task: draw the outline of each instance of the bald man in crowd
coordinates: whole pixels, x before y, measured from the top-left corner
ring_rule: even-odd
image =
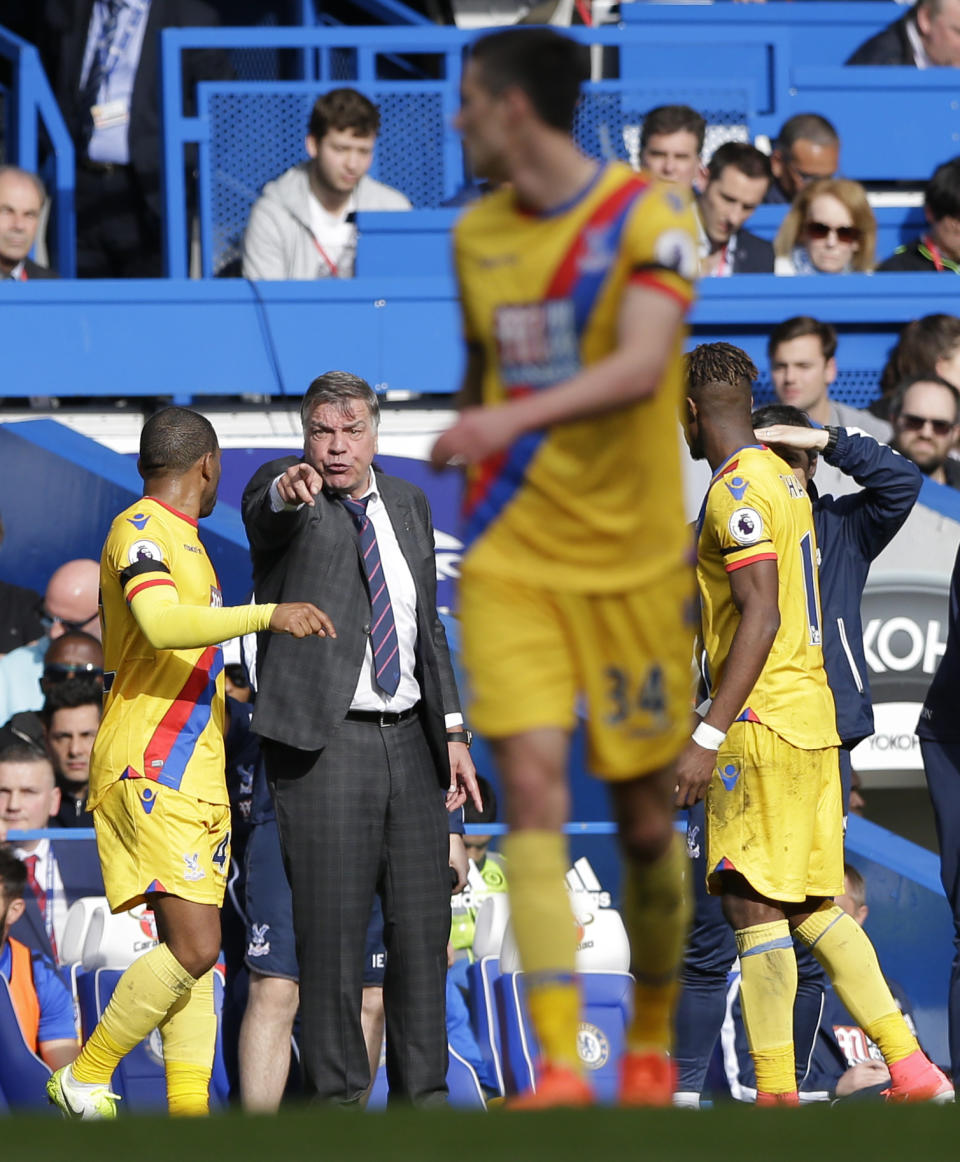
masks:
[[[56,272],[38,264],[29,257],[43,216],[46,194],[42,181],[33,173],[12,165],[2,165],[0,169],[0,281],[8,280],[18,282],[40,279],[57,278]]]
[[[70,631],[82,631],[100,640],[98,599],[99,585],[99,565],[91,559],[75,559],[59,567],[49,579],[40,616],[45,635],[35,642],[12,651],[0,659],[0,724],[4,723],[15,713],[25,710],[39,710],[43,704],[43,693],[40,686],[45,656],[51,642]]]

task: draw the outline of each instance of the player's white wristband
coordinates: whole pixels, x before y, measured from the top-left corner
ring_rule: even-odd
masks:
[[[712,751],[718,751],[726,736],[724,732],[710,725],[702,720],[695,729],[692,735],[693,741],[703,748]]]

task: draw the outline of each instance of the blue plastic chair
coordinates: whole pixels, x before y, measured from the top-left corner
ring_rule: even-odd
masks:
[[[494,985],[501,975],[499,957],[490,955],[469,965],[466,974],[469,990],[469,1004],[474,1026],[475,1038],[484,1060],[492,1064],[497,1079],[500,1095],[506,1094],[500,1028]]]
[[[160,1034],[155,1030],[122,1059],[113,1076],[110,1088],[123,1099],[125,1109],[132,1112],[166,1110],[167,1098]],[[78,976],[76,982],[84,1041],[89,1036],[107,1006],[123,970],[101,968]],[[229,1084],[224,1063],[220,1019],[224,994],[224,983],[221,973],[214,971],[214,1005],[218,1020],[217,1039],[210,1090],[211,1106],[225,1105],[229,1095]]]
[[[0,1095],[3,1099],[3,1105],[14,1111],[28,1110],[33,1113],[46,1112],[53,1114],[57,1112],[49,1103],[45,1091],[45,1085],[51,1074],[50,1069],[31,1049],[24,1038],[14,1008],[6,978],[0,977]]]
[[[578,1051],[598,1100],[603,1103],[614,1103],[617,1095],[619,1063],[624,1051],[626,1030],[632,1002],[633,978],[629,973],[608,971],[583,971],[578,974],[582,992],[582,1013],[578,1038]],[[516,1093],[535,1086],[535,1065],[541,1053],[526,1009],[524,973],[510,973],[499,977],[494,986],[500,1023],[504,1076],[507,1094]]]
[[[450,1106],[460,1109],[473,1109],[486,1110],[486,1102],[481,1084],[474,1068],[449,1045],[449,1056],[448,1069],[446,1077]],[[385,1056],[381,1052],[381,1061],[374,1080],[366,1107],[368,1111],[378,1111],[386,1108],[389,1089],[386,1075]]]

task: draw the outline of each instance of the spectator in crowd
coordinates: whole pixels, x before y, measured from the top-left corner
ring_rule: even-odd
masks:
[[[935,171],[925,189],[924,205],[928,226],[927,233],[907,244],[897,248],[892,256],[880,264],[877,269],[884,272],[922,271],[960,273],[960,155],[940,165]],[[960,0],[944,0],[957,6],[958,18],[958,41],[960,41]]]
[[[225,688],[226,695],[238,702],[244,703],[249,702],[252,696],[252,691],[245,667],[240,663],[231,663],[224,666]]]
[[[103,693],[101,685],[90,679],[81,677],[74,680],[56,682],[49,689],[41,714],[45,729],[46,750],[54,769],[56,783],[60,793],[60,806],[53,814],[57,823],[64,827],[91,827],[92,821],[85,811],[88,789],[91,752],[101,718]]]
[[[357,245],[356,212],[364,210],[408,210],[412,206],[404,194],[369,177],[380,121],[378,109],[369,99],[352,88],[341,88],[328,92],[315,101],[305,142],[309,160],[293,167],[265,186],[262,194],[252,208],[244,239],[242,276],[252,279],[310,279],[330,277],[348,278],[353,276]]]
[[[43,703],[43,696],[39,683],[42,676],[45,656],[50,643],[70,630],[81,630],[99,638],[100,634],[98,601],[99,585],[99,567],[95,561],[88,559],[77,559],[60,566],[50,578],[39,614],[44,636],[33,643],[19,647],[0,659],[0,724],[21,710],[39,710]]]
[[[44,633],[39,613],[41,598],[36,591],[5,581],[0,581],[0,657],[19,647],[37,641]],[[0,517],[0,546],[4,538],[4,525]]]
[[[219,24],[215,11],[202,0],[117,0],[38,0],[28,8],[31,27],[20,26],[37,45],[76,150],[77,271],[80,277],[159,277],[162,272],[161,245],[162,194],[161,176],[160,30],[166,27],[210,27]],[[227,79],[233,75],[226,54],[219,50],[196,50],[184,54],[184,97],[186,114],[195,113],[194,91],[199,80]]]
[[[876,238],[876,222],[864,189],[860,183],[847,179],[822,179],[807,185],[801,190],[783,221],[775,239],[776,273],[784,275],[826,273],[830,274],[871,271],[874,265]]]
[[[801,113],[793,116],[784,123],[773,146],[770,161],[773,176],[764,201],[773,204],[791,204],[799,192],[814,181],[835,177],[839,163],[840,141],[836,129],[826,118],[814,113]]]
[[[906,14],[858,47],[845,63],[849,65],[882,66],[914,66],[921,69],[937,66],[960,66],[960,0],[918,0]]]
[[[387,1069],[392,1099],[430,1105],[445,1101],[446,1049],[444,994],[450,915],[449,829],[438,787],[447,788],[447,809],[459,810],[467,792],[480,803],[444,631],[436,611],[436,574],[429,509],[419,489],[373,470],[379,415],[378,399],[365,381],[346,372],[329,372],[313,381],[302,402],[304,457],[272,461],[261,468],[244,491],[243,506],[258,599],[277,599],[292,589],[330,599],[343,628],[329,650],[288,653],[279,642],[259,640],[254,728],[261,736],[264,761],[273,789],[286,870],[290,877],[301,982],[302,1058],[308,1095],[337,1104],[356,1104],[369,1088],[370,1066],[361,1026],[363,948],[374,895],[382,896],[386,945]]]
[[[0,846],[0,974],[7,983],[20,1030],[29,1048],[54,1070],[73,1061],[79,1051],[72,995],[50,960],[10,935],[11,930],[24,913],[28,870],[7,846]]]
[[[778,325],[771,333],[767,348],[772,382],[778,401],[802,410],[816,423],[822,426],[862,429],[883,442],[890,442],[891,428],[887,422],[831,398],[830,389],[837,376],[837,334],[832,325],[808,316],[796,316]],[[817,481],[820,492],[838,495],[858,491],[859,487],[851,476],[825,462],[820,462]]]
[[[697,199],[698,215],[701,232],[701,276],[726,276],[738,273],[771,273],[774,268],[774,252],[771,244],[743,228],[750,216],[763,201],[771,179],[770,160],[752,145],[729,141],[717,150],[709,162],[705,187]]]
[[[79,678],[94,684],[102,695],[104,679],[103,647],[99,639],[83,631],[69,631],[51,641],[44,658],[40,687],[44,695],[49,695],[58,684]]]
[[[892,446],[903,455],[914,462],[929,479],[960,490],[960,462],[949,456],[960,432],[960,393],[951,383],[933,374],[906,380],[891,401],[891,417],[893,428]]]
[[[24,913],[17,922],[14,934],[19,940],[59,963],[58,951],[70,905],[81,896],[103,896],[103,884],[93,843],[74,841],[54,841],[44,838],[15,842],[14,853],[26,863],[29,891],[26,896]],[[46,754],[29,743],[14,741],[0,750],[0,813],[8,832],[40,830],[47,827],[60,808],[60,792],[56,784],[53,767]]]
[[[881,396],[870,406],[874,414],[885,417],[889,410],[889,403],[901,383],[917,376],[934,372],[960,389],[960,320],[957,316],[940,313],[912,320],[903,328],[882,372],[880,379]]]
[[[0,166],[0,280],[22,281],[55,278],[57,273],[30,260],[29,253],[33,247],[46,198],[44,186],[36,175],[12,165]]]
[[[704,172],[701,160],[706,128],[705,119],[695,110],[685,105],[664,105],[650,110],[644,118],[640,138],[640,163],[642,168],[660,179],[692,188],[703,180]]]

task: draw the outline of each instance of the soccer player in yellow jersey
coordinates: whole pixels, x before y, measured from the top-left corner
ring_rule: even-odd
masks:
[[[725,916],[735,931],[742,974],[741,993],[745,1027],[756,1073],[758,1104],[798,1104],[792,1025],[797,973],[792,934],[809,946],[830,977],[840,998],[885,1056],[892,1078],[891,1096],[898,1100],[952,1100],[952,1088],[919,1048],[886,985],[868,937],[832,900],[843,891],[843,828],[835,710],[823,663],[816,539],[811,504],[802,482],[784,460],[755,440],[751,422],[751,385],[758,372],[744,352],[724,342],[697,347],[687,359],[687,436],[693,458],[707,460],[714,473],[698,522],[698,576],[701,604],[701,630],[708,666],[711,701],[677,765],[678,806],[690,806],[706,793],[708,890],[721,894]]]
[[[336,635],[329,618],[309,602],[223,608],[218,580],[197,532],[197,519],[213,512],[220,475],[220,450],[210,421],[188,409],[170,407],[154,415],[142,428],[139,465],[145,495],[114,519],[101,558],[101,617],[107,681],[104,715],[92,752],[89,796],[108,901],[115,913],[146,901],[155,913],[161,943],[132,963],[121,978],[103,1016],[74,1063],[56,1072],[46,1086],[51,1100],[70,1118],[115,1117],[116,1099],[108,1088],[119,1059],[158,1026],[162,1038],[169,1108],[175,1114],[205,1114],[216,1038],[212,973],[221,945],[219,914],[230,856],[230,816],[224,769],[222,641],[252,631],[269,629],[298,637]]]
[[[680,353],[696,269],[695,225],[688,191],[659,184],[620,163],[601,164],[582,154],[570,136],[581,81],[587,76],[587,49],[550,29],[511,29],[475,41],[464,71],[459,127],[474,173],[501,188],[467,210],[455,229],[455,247],[468,359],[461,417],[434,447],[434,463],[468,463],[467,530],[460,589],[464,658],[471,679],[473,724],[490,739],[505,787],[512,916],[526,977],[529,1011],[542,1054],[536,1090],[514,1101],[519,1108],[586,1104],[593,1099],[576,1050],[580,1006],[575,977],[575,931],[563,880],[568,858],[562,827],[568,817],[567,763],[579,696],[586,708],[590,769],[609,781],[624,859],[624,906],[637,985],[620,1090],[624,1104],[669,1104],[672,1085],[668,1056],[676,975],[688,921],[683,852],[672,827],[673,762],[689,733],[692,581],[676,424],[682,393]]]

